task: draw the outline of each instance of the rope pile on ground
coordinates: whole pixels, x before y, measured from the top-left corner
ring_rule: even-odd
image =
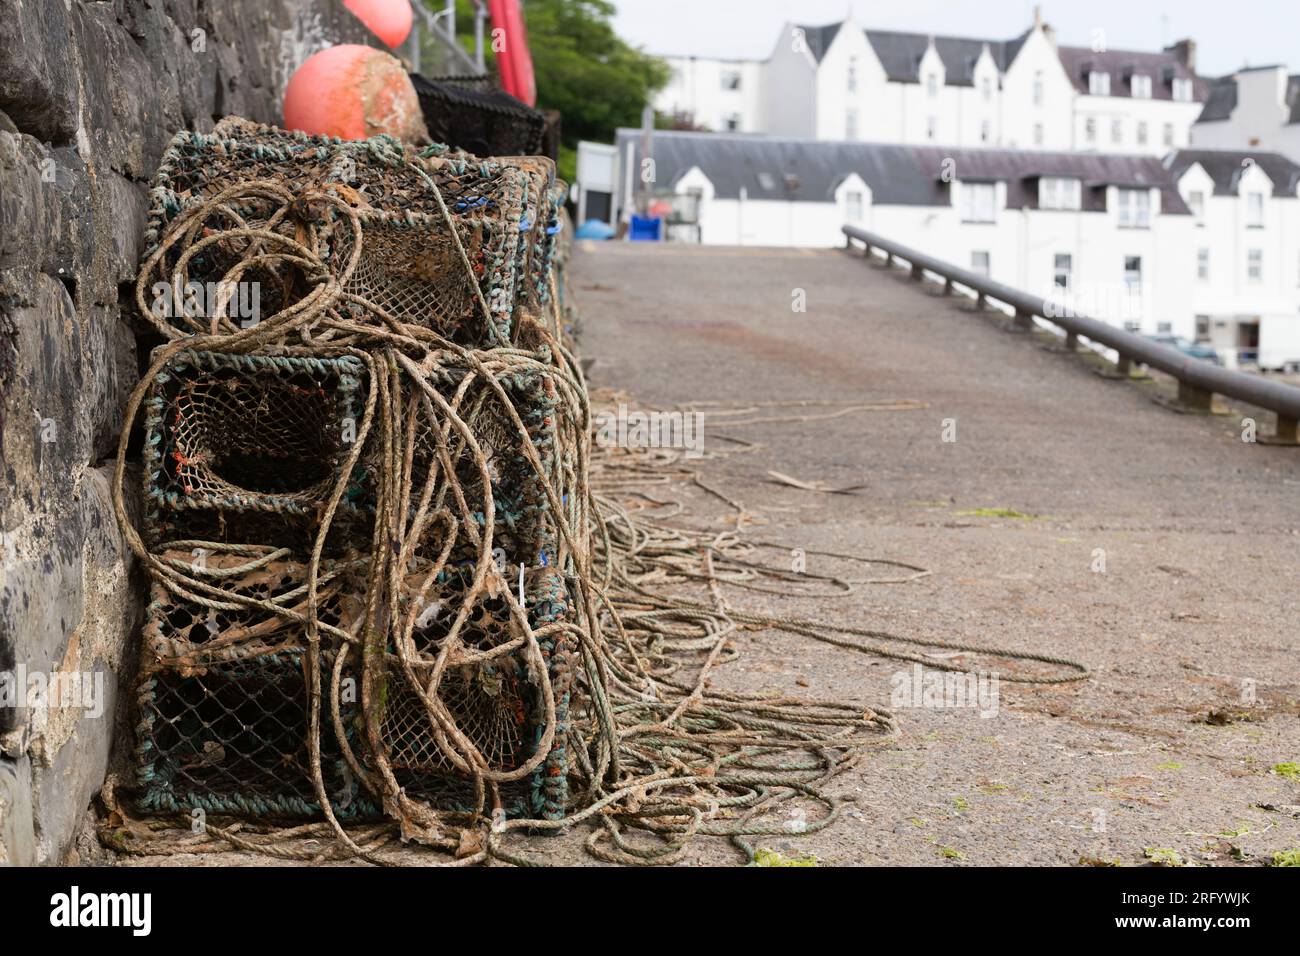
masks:
[[[136,300],[163,340],[129,402],[128,424],[144,412],[144,522],[130,522],[123,492],[131,430],[124,428],[114,480],[114,503],[127,540],[152,580],[135,702],[135,779],[106,786],[103,842],[122,853],[253,851],[287,859],[411,863],[411,847],[428,848],[418,863],[535,862],[521,833],[561,832],[588,823],[587,850],[606,862],[666,864],[682,859],[697,835],[727,836],[750,859],[755,835],[788,834],[792,806],[805,834],[830,825],[839,811],[824,784],[853,761],[864,733],[892,730],[891,714],[848,702],[733,692],[716,687],[717,668],[737,654],[731,639],[742,629],[777,629],[875,653],[889,650],[849,639],[902,640],[876,631],[753,614],[732,606],[726,590],[788,588],[790,577],[758,560],[763,542],[689,528],[633,506],[632,486],[683,471],[672,455],[594,447],[594,410],[565,333],[565,299],[554,278],[563,187],[546,159],[482,160],[439,148],[417,151],[386,138],[347,144],[226,120],[210,135],[180,134],[160,170]],[[241,322],[245,283],[256,283],[262,314]],[[194,287],[215,286],[215,307],[193,309]],[[826,578],[827,588],[848,593],[861,582]],[[884,582],[926,573],[905,565]]]

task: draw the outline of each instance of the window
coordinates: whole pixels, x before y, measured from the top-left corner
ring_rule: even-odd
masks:
[[[1247,195],[1247,228],[1262,228],[1264,224],[1264,218],[1263,214],[1264,200],[1263,192],[1252,192]]]
[[[1141,293],[1142,277],[1142,261],[1140,256],[1125,256],[1124,261],[1124,284],[1127,291],[1131,294],[1137,294]]]
[[[1150,228],[1150,192],[1145,189],[1137,189],[1119,188],[1117,192],[1118,214],[1120,228]]]
[[[991,101],[992,97],[992,80],[988,77],[984,77],[981,84],[983,99],[986,101]]]
[[[1138,146],[1145,146],[1148,141],[1148,127],[1146,121],[1139,121],[1136,127],[1136,137]]]
[[[1033,127],[1033,137],[1034,145],[1038,146],[1042,146],[1044,141],[1044,131],[1043,124],[1037,122]]]
[[[1197,276],[1199,281],[1208,281],[1209,277],[1209,270],[1210,250],[1207,248],[1199,248],[1197,255]]]
[[[1187,202],[1198,226],[1204,226],[1204,192],[1199,190],[1190,192],[1187,198]]]
[[[724,70],[721,74],[721,85],[723,90],[739,90],[741,86],[741,75],[739,71],[733,70]]]
[[[856,109],[849,109],[846,111],[845,124],[845,138],[849,140],[855,140],[858,136],[858,114]]]
[[[938,74],[931,73],[926,76],[927,92],[928,96],[933,97],[938,96]]]
[[[963,182],[960,185],[961,207],[961,219],[967,222],[995,222],[996,190],[994,183]]]
[[[1131,79],[1131,90],[1133,98],[1150,99],[1152,94],[1152,82],[1150,76],[1145,74],[1134,74]]]
[[[1122,121],[1119,119],[1113,119],[1111,123],[1111,143],[1117,145],[1122,142]]]
[[[986,251],[972,251],[971,256],[971,271],[985,277],[990,277],[990,254]]]
[[[991,132],[991,126],[989,120],[982,120],[980,127],[980,140],[982,143],[986,143],[990,142]]]
[[[1077,179],[1058,177],[1041,177],[1039,184],[1039,208],[1057,210],[1078,210],[1081,206],[1081,181]]]
[[[1188,78],[1175,78],[1172,83],[1172,93],[1174,101],[1191,102],[1194,96],[1193,81]]]
[[[853,93],[857,91],[857,57],[850,57],[847,68],[847,74],[846,85],[848,93]]]
[[[1092,144],[1096,142],[1097,130],[1096,119],[1093,117],[1088,117],[1085,121],[1085,139],[1087,143]]]
[[[1140,333],[1141,329],[1141,325],[1139,321],[1124,321],[1124,329],[1129,332],[1136,333]]]
[[[927,139],[931,141],[935,140],[937,128],[937,118],[933,116],[929,116],[927,119]]]
[[[1253,283],[1258,283],[1262,281],[1262,258],[1263,254],[1261,249],[1250,249],[1248,252],[1248,261],[1247,276],[1249,281]]]
[[[1195,316],[1195,340],[1198,344],[1210,342],[1210,316],[1200,315]]]
[[[1035,73],[1033,83],[1033,105],[1038,106],[1043,106],[1044,86],[1043,73],[1039,71]]]
[[[1068,292],[1071,288],[1072,274],[1072,254],[1058,254],[1054,258],[1054,288]]]
[[[1110,77],[1109,73],[1094,71],[1089,73],[1089,94],[1099,96],[1110,96]]]
[[[1172,334],[1172,323],[1168,321],[1162,321],[1157,323],[1157,334]]]
[[[1163,145],[1167,147],[1172,147],[1174,144],[1174,128],[1172,124],[1166,123],[1163,127]]]
[[[724,120],[724,124],[727,131],[735,132],[741,129],[742,121],[741,114],[733,113],[726,116]]]
[[[860,222],[863,217],[863,195],[861,191],[847,191],[845,195],[846,205],[846,217],[849,222]]]

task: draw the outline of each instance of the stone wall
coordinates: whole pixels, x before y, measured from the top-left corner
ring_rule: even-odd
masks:
[[[87,807],[104,780],[116,728],[121,725],[133,669],[145,585],[118,530],[109,493],[124,407],[150,343],[130,311],[147,201],[147,184],[171,136],[182,127],[205,131],[227,113],[278,123],[283,89],[294,67],[320,48],[339,42],[378,43],[336,0],[0,0],[0,472],[0,674],[28,678],[20,693],[53,675],[91,674],[89,708],[15,707],[0,699],[0,864],[65,861]],[[139,478],[129,474],[126,487],[134,494]]]

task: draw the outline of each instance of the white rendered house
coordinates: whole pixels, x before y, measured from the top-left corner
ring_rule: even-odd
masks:
[[[851,19],[823,26],[783,25],[771,54],[764,60],[710,60],[688,57],[665,57],[674,70],[673,80],[654,102],[656,109],[700,128],[835,140],[1158,154],[1188,145],[1191,125],[1201,113],[1208,87],[1195,73],[1195,44],[1185,40],[1162,52],[1108,51],[1103,37],[1093,36],[1089,47],[1060,46],[1051,28],[1039,20],[1021,36],[1004,41],[870,30]]]
[[[1145,333],[1170,333],[1192,339],[1196,336],[1196,222],[1170,171],[1155,157],[1019,150],[965,149],[678,131],[656,131],[649,140],[654,180],[650,185],[624,172],[645,169],[641,130],[619,130],[615,153],[625,188],[615,200],[620,209],[635,205],[648,187],[654,197],[689,198],[697,220],[693,237],[706,244],[829,247],[844,245],[841,227],[847,222],[1026,291],[1052,298],[1060,307]]]
[[[1300,163],[1300,74],[1289,75],[1281,65],[1246,69],[1211,82],[1205,107],[1191,131],[1192,144],[1197,147],[1278,152]]]
[[[1173,154],[1166,162],[1194,219],[1193,282],[1197,340],[1211,344],[1230,366],[1255,364],[1272,369],[1300,364],[1300,197],[1300,166],[1279,154],[1254,151],[1194,149]]]

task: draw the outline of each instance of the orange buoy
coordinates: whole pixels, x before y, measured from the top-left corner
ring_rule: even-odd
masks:
[[[401,62],[388,53],[362,45],[338,45],[318,52],[307,59],[291,77],[285,92],[284,127],[316,135],[328,135],[350,140],[358,140],[385,133],[410,141],[428,139],[418,98]]]
[[[374,33],[378,38],[391,48],[396,48],[407,39],[412,28],[413,18],[410,0],[344,0],[344,5]]]

